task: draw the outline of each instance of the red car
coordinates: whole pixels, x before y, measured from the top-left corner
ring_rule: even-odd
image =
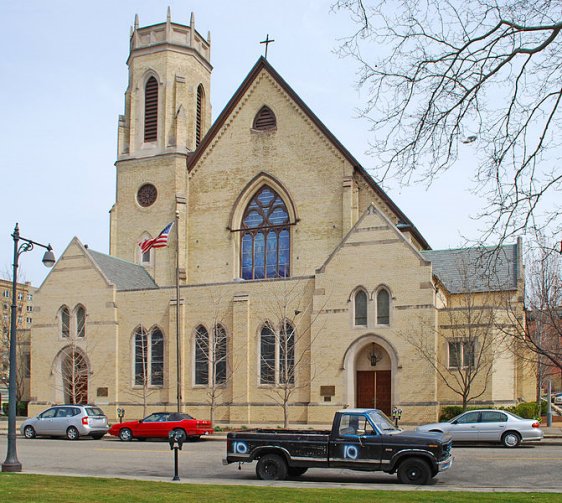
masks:
[[[203,420],[198,420],[185,413],[171,412],[158,412],[152,414],[141,420],[118,423],[112,425],[108,432],[111,435],[119,437],[122,441],[130,441],[134,438],[141,440],[148,438],[168,438],[169,433],[176,430],[182,432],[186,438],[195,439],[203,435],[207,435],[214,432],[211,421]]]

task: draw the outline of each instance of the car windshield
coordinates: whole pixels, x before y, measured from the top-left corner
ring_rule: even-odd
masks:
[[[382,412],[378,410],[374,410],[369,412],[369,417],[373,424],[375,424],[380,431],[388,431],[399,430],[386,415]]]
[[[87,407],[89,408],[85,408],[85,411],[88,416],[104,416],[104,414],[102,410],[100,408],[96,407]]]

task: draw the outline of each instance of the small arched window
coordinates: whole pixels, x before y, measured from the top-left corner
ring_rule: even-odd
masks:
[[[197,89],[196,114],[196,148],[200,144],[202,137],[202,120],[204,113],[203,106],[204,108],[204,100],[205,96],[204,91],[202,84],[200,84]]]
[[[220,324],[215,326],[213,345],[214,350],[211,364],[212,363],[214,367],[214,378],[216,384],[225,384],[227,377],[227,336],[225,328]]]
[[[66,338],[70,337],[70,313],[68,307],[62,306],[59,313],[60,317],[60,333],[61,337]]]
[[[78,306],[76,309],[76,333],[77,337],[81,338],[85,337],[85,330],[86,314],[84,306]]]
[[[367,293],[363,290],[358,290],[355,295],[354,300],[354,326],[367,326]]]
[[[162,386],[164,374],[164,340],[162,332],[157,327],[148,334],[144,328],[140,327],[135,331],[134,340],[134,384],[138,386]]]
[[[253,125],[253,129],[258,130],[271,130],[276,128],[276,119],[275,115],[271,109],[267,106],[263,106],[256,115],[254,119]]]
[[[145,87],[145,105],[144,142],[152,142],[157,140],[158,112],[158,83],[155,77],[151,76],[148,80]]]
[[[209,373],[208,369],[209,359],[209,335],[207,330],[203,325],[196,328],[195,337],[195,385],[209,385]]]
[[[289,217],[286,205],[280,196],[267,185],[262,187],[250,202],[245,211],[242,222],[241,245],[241,275],[243,279],[255,279],[289,277],[289,261],[290,245]]]
[[[390,297],[389,292],[385,289],[380,289],[377,294],[377,325],[389,325]]]

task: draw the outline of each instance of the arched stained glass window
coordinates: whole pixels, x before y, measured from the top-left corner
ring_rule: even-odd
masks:
[[[227,377],[227,336],[225,328],[220,324],[215,327],[213,344],[214,346],[214,376],[216,384],[225,384]]]
[[[227,334],[226,329],[220,324],[215,325],[211,338],[208,330],[202,325],[198,326],[195,331],[195,385],[213,385],[213,379],[216,385],[225,384],[227,380]]]
[[[295,330],[289,321],[286,320],[280,324],[279,330],[267,323],[262,328],[260,334],[260,383],[279,385],[295,383]]]
[[[135,331],[134,340],[134,384],[138,386],[162,386],[164,374],[164,338],[162,332],[157,328],[152,329],[148,334],[144,328],[140,327]]]
[[[207,330],[203,325],[196,328],[195,339],[195,385],[205,385],[209,384],[209,373],[208,369],[209,355],[209,335]]]
[[[245,211],[242,222],[241,251],[241,275],[243,279],[255,279],[288,277],[290,268],[290,242],[289,217],[286,205],[280,196],[268,186],[263,186],[250,202]]]
[[[66,338],[70,337],[70,313],[68,307],[62,306],[60,310],[60,333],[61,337]]]
[[[367,295],[364,290],[360,290],[355,294],[354,303],[354,324],[357,326],[367,326]]]
[[[86,315],[85,308],[82,306],[78,306],[76,310],[76,332],[77,337],[85,337],[85,327]]]
[[[377,325],[388,325],[389,323],[390,297],[389,292],[385,289],[381,289],[377,294]]]

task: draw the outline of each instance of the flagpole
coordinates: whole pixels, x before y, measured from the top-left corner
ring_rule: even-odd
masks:
[[[181,394],[181,355],[180,332],[180,300],[179,277],[179,256],[180,252],[179,241],[179,212],[176,208],[175,221],[176,219],[176,266],[175,270],[176,292],[176,359],[177,403],[177,412],[181,412],[181,403],[182,399]]]

